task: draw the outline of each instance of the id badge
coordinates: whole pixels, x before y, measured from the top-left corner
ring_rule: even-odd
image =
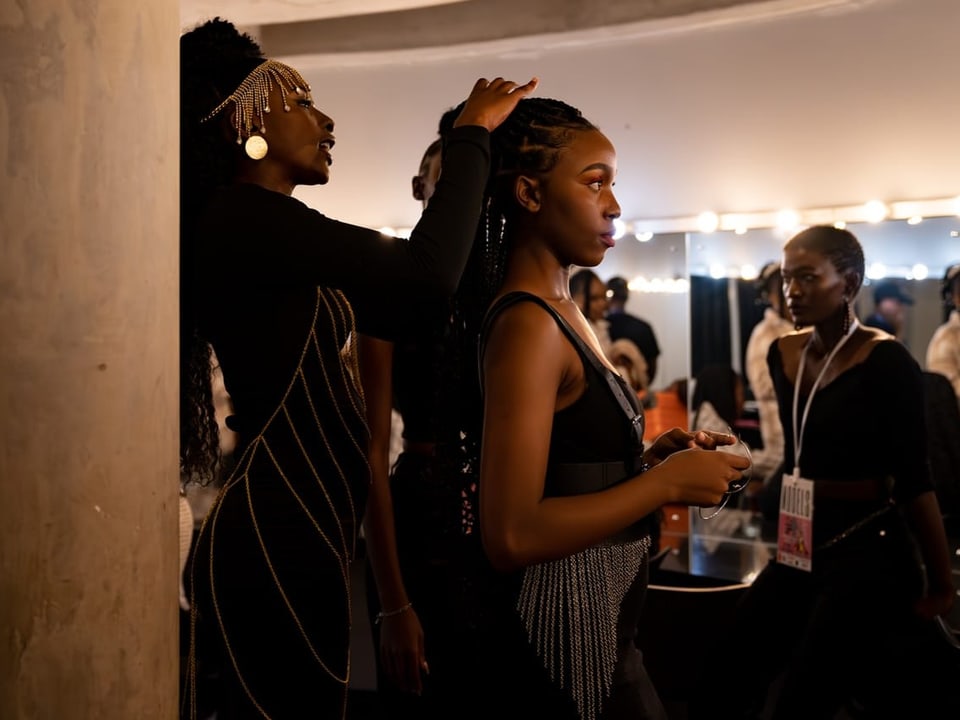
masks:
[[[812,557],[814,493],[813,481],[791,474],[784,474],[780,502],[778,526],[777,562],[808,572],[812,570]]]

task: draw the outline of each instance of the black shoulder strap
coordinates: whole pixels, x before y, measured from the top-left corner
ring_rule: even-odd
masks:
[[[478,346],[478,359],[482,392],[483,386],[482,362],[490,326],[499,313],[518,302],[529,301],[539,305],[552,315],[560,328],[577,349],[580,355],[589,362],[605,380],[613,396],[633,425],[636,437],[642,442],[644,419],[642,411],[638,412],[628,398],[621,383],[610,369],[602,363],[593,351],[555,308],[540,297],[524,291],[513,291],[499,298],[489,309],[482,324]]]

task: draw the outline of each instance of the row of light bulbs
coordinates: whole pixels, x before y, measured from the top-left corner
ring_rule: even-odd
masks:
[[[878,200],[872,200],[860,205],[801,210],[785,209],[774,212],[760,212],[720,214],[707,210],[693,217],[637,220],[631,222],[615,221],[617,226],[616,239],[630,233],[640,242],[649,242],[656,234],[696,232],[707,234],[719,231],[733,232],[741,236],[751,229],[772,228],[785,239],[791,236],[804,227],[820,224],[829,224],[839,228],[855,223],[877,223],[887,220],[904,220],[911,225],[918,225],[924,218],[960,216],[960,196],[954,197],[917,201],[902,201],[888,204]],[[682,293],[690,289],[686,279],[666,279],[637,277],[630,281],[629,286],[633,291],[652,293]],[[930,268],[920,262],[909,268],[889,268],[882,263],[872,263],[866,269],[867,279],[878,280],[890,276],[892,270],[907,279],[923,280],[930,276]],[[745,264],[739,267],[739,273],[732,273],[728,266],[718,264],[709,268],[709,275],[715,279],[738,276],[746,281],[758,278],[760,269],[752,264]]]
[[[930,270],[927,265],[920,263],[914,265],[903,272],[897,267],[897,272],[892,273],[890,268],[884,264],[875,262],[866,267],[865,273],[868,280],[878,280],[897,275],[909,280],[924,280],[930,276]],[[754,265],[749,263],[740,266],[737,276],[745,280],[753,280],[759,277],[759,269]],[[732,276],[727,266],[717,264],[710,267],[709,272],[710,276],[715,279]]]
[[[643,293],[685,293],[689,291],[689,281],[685,278],[648,278],[640,276],[629,280],[629,288],[633,291]],[[709,276],[716,279],[736,277],[749,281],[758,278],[760,269],[749,263],[740,266],[738,273],[733,273],[728,266],[719,264],[714,265],[709,268]],[[904,272],[897,270],[896,275],[901,275],[908,280],[924,280],[930,276],[930,269],[924,264],[916,264]],[[866,268],[866,277],[870,280],[880,280],[891,276],[891,269],[882,263],[873,263]]]
[[[729,213],[719,214],[713,211],[705,211],[696,216],[625,221],[618,218],[614,222],[616,228],[615,239],[619,239],[630,232],[639,242],[648,242],[657,234],[670,233],[732,231],[737,234],[745,234],[749,229],[774,228],[788,236],[803,227],[818,224],[831,224],[842,229],[849,223],[876,223],[889,219],[905,220],[912,225],[919,224],[926,217],[960,216],[960,196],[930,200],[901,201],[888,204],[876,199],[859,205],[801,210],[787,209],[769,212]],[[408,227],[382,227],[378,230],[385,235],[409,237],[412,229]]]
[[[919,224],[926,217],[960,216],[960,196],[929,200],[893,202],[889,204],[879,200],[872,200],[859,205],[801,210],[787,209],[769,212],[731,213],[718,214],[712,211],[705,211],[696,216],[674,218],[642,219],[627,222],[617,219],[615,223],[617,229],[615,240],[631,232],[639,242],[648,242],[655,234],[668,233],[732,231],[737,234],[745,234],[749,229],[774,228],[787,236],[806,226],[822,224],[831,224],[842,229],[849,223],[876,223],[889,219],[905,220],[910,224]]]
[[[625,221],[618,218],[614,222],[616,230],[614,238],[618,240],[630,232],[639,242],[649,242],[656,234],[696,232],[708,234],[719,231],[731,231],[741,236],[751,229],[774,228],[786,238],[808,225],[830,224],[842,229],[849,223],[878,223],[888,219],[905,221],[914,226],[929,217],[960,216],[960,196],[930,200],[902,201],[887,204],[879,200],[872,200],[860,205],[809,209],[800,211],[789,209],[771,212],[729,213],[719,214],[712,211],[705,211],[696,216]],[[654,278],[636,277],[629,282],[631,290],[644,293],[686,293],[689,289],[689,282],[684,278]],[[866,269],[867,278],[876,280],[887,277],[890,269],[881,263],[873,263]],[[905,278],[920,280],[928,278],[930,271],[926,265],[918,263],[906,271]],[[739,276],[747,281],[759,276],[759,269],[751,264],[745,264],[740,269]],[[412,228],[381,227],[380,233],[400,237],[409,237]],[[709,269],[712,278],[729,277],[731,269],[718,265]]]

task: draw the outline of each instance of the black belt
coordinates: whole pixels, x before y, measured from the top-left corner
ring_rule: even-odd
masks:
[[[545,496],[568,496],[596,492],[613,486],[624,480],[628,476],[624,461],[615,461],[611,462],[575,463],[559,463],[551,465],[548,472],[548,478]]]
[[[557,463],[550,466],[545,493],[545,497],[573,496],[601,491],[618,484],[630,476],[623,461],[576,463]],[[641,520],[609,537],[603,542],[617,544],[638,540],[651,533],[650,523],[645,520]]]

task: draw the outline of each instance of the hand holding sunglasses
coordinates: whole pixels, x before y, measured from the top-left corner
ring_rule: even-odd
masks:
[[[750,464],[742,473],[740,478],[729,483],[728,490],[723,496],[718,505],[705,508],[698,506],[698,513],[701,519],[708,520],[718,515],[728,503],[731,497],[744,490],[750,482],[753,464],[752,455],[748,446],[729,427],[727,434],[703,431],[697,433],[711,436],[717,441],[716,450],[723,452],[729,452],[746,458]],[[720,439],[729,439],[732,441],[721,443]]]

